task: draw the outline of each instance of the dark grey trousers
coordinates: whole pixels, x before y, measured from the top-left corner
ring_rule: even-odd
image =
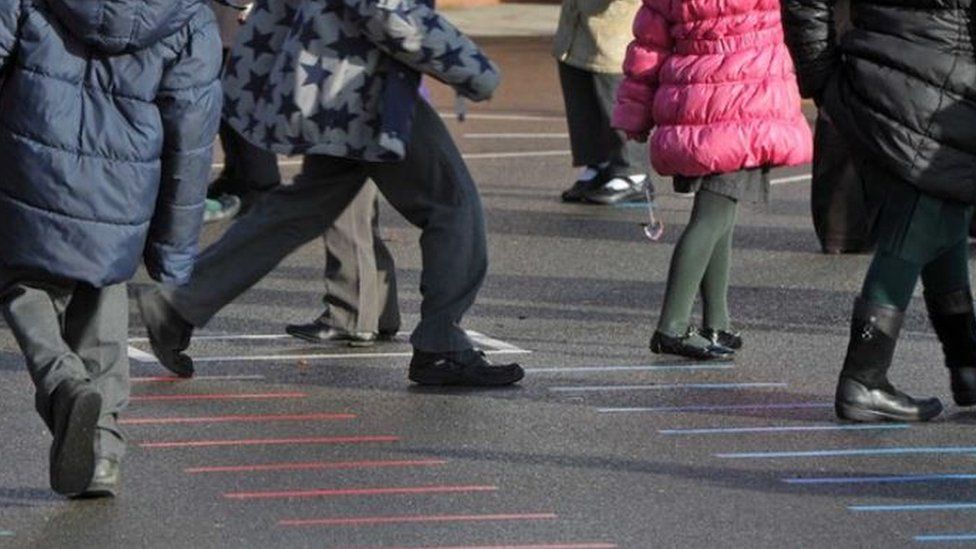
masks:
[[[400,325],[394,262],[389,250],[378,236],[378,217],[375,185],[367,184],[323,236],[326,257],[325,268],[325,309],[319,321],[329,326],[351,332],[396,332]],[[261,149],[249,143],[226,123],[222,121],[220,136],[225,155],[225,167],[220,177],[224,179],[223,190],[244,196],[251,192],[262,192],[279,184],[281,180],[277,157],[273,152]]]
[[[379,235],[377,188],[368,181],[323,237],[326,255],[325,270],[325,309],[319,320],[323,324],[350,332],[373,332],[396,333],[400,326],[400,320],[394,259]]]
[[[624,135],[610,126],[617,91],[623,75],[599,73],[584,70],[559,62],[558,67],[569,131],[571,148],[574,166],[593,166],[606,162],[610,164],[609,172],[613,176],[641,175],[649,173],[648,153],[645,144],[628,141]]]
[[[205,325],[220,309],[257,282],[295,249],[321,235],[357,196],[370,177],[391,205],[422,232],[420,239],[423,262],[421,278],[421,320],[410,338],[414,348],[430,352],[462,351],[473,345],[459,325],[462,317],[473,303],[487,271],[486,236],[481,202],[475,186],[459,152],[438,114],[422,100],[417,105],[412,133],[405,160],[397,163],[370,163],[319,155],[305,156],[302,170],[291,185],[283,185],[272,190],[200,256],[189,285],[164,288],[163,295],[183,318],[195,326]]]
[[[95,451],[101,456],[120,459],[125,451],[124,437],[117,423],[118,415],[127,405],[129,396],[128,327],[128,298],[125,283],[98,288],[83,283],[44,276],[21,276],[0,272],[0,302],[4,316],[24,355],[30,375],[36,387],[35,400],[36,410],[51,429],[50,397],[60,383],[68,379],[83,379],[92,381],[103,398]]]

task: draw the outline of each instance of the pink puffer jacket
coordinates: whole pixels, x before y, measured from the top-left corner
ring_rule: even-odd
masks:
[[[779,0],[644,0],[632,26],[636,39],[629,45],[624,65],[625,78],[618,91],[612,125],[631,134],[645,135],[656,126],[650,142],[652,164],[659,174],[693,176],[735,171],[744,168],[803,164],[812,160],[812,133],[803,115],[791,57],[783,41]]]

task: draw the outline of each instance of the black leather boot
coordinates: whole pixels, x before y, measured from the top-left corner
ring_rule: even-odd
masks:
[[[976,315],[974,315],[973,301],[970,289],[966,288],[951,293],[937,294],[925,293],[925,300],[930,320],[941,343],[945,358],[945,364],[950,372],[950,378],[954,401],[960,406],[976,406]]]
[[[891,421],[927,421],[942,413],[942,404],[937,398],[915,399],[896,389],[889,382],[886,375],[890,366],[904,314],[894,307],[870,303],[858,298],[855,303],[852,319],[850,340],[844,365],[837,388],[835,399],[835,410],[838,418],[866,422]]]

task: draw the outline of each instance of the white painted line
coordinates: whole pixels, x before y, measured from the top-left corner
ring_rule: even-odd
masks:
[[[499,351],[506,351],[514,353],[531,353],[531,351],[526,350],[500,340],[485,335],[479,332],[467,330],[465,332],[473,342],[482,345],[487,346]]]
[[[685,383],[663,384],[625,385],[593,386],[567,386],[551,387],[547,390],[554,392],[604,392],[658,390],[679,390],[683,389],[700,390],[730,390],[744,388],[755,388],[786,387],[786,383],[777,382],[773,383],[765,382],[747,383]]]
[[[159,363],[155,356],[151,354],[141,350],[129,344],[128,349],[128,357],[132,360],[139,362],[146,363]]]
[[[568,156],[572,153],[568,150],[544,150],[542,151],[520,151],[508,152],[486,153],[472,153],[462,154],[462,158],[466,160],[472,160],[522,158]],[[298,167],[302,165],[302,160],[295,159],[293,160],[278,160],[279,167]],[[212,169],[223,169],[225,165],[221,162],[212,163]]]
[[[463,135],[467,139],[525,139],[548,138],[555,138],[564,139],[569,137],[569,133],[472,133]]]
[[[770,433],[787,433],[817,431],[847,431],[907,429],[911,426],[907,424],[869,424],[847,425],[832,425],[776,426],[754,427],[712,428],[687,428],[659,429],[658,433],[665,435],[696,435],[729,434]]]
[[[805,175],[790,176],[771,179],[770,184],[773,185],[778,185],[791,183],[802,182],[808,181],[812,179],[812,174],[803,174]]]
[[[294,337],[287,334],[218,334],[214,335],[208,335],[192,336],[193,341],[211,341],[234,340],[268,340],[291,339]],[[148,338],[144,337],[134,337],[129,339],[129,343],[142,342],[148,342]]]
[[[243,362],[289,360],[349,359],[382,358],[403,358],[412,357],[413,352],[392,352],[388,353],[377,353],[317,354],[263,355],[240,355],[199,357],[193,359],[195,363],[224,362]],[[485,354],[492,355],[517,354],[527,354],[532,351],[516,350],[487,350]]]
[[[234,381],[238,380],[242,381],[251,380],[264,380],[266,376],[260,375],[219,375],[199,376],[195,375],[191,378],[165,377],[161,376],[155,377],[134,377],[129,380],[133,383],[146,383],[169,382],[204,381]]]
[[[511,152],[489,153],[471,153],[462,155],[463,159],[467,160],[486,159],[526,158],[564,156],[568,156],[572,153],[568,150],[550,150],[546,151],[533,151]]]
[[[465,119],[478,120],[496,120],[519,121],[541,121],[566,122],[566,118],[561,116],[527,115],[512,113],[468,113]],[[442,118],[451,119],[457,119],[456,113],[438,113]]]
[[[551,367],[525,368],[525,372],[540,373],[595,373],[627,371],[661,371],[684,370],[715,369],[729,369],[734,368],[734,364],[730,363],[719,363],[715,364],[687,364],[632,366],[603,366],[581,367]]]

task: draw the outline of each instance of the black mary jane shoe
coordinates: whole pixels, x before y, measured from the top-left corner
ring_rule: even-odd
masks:
[[[696,336],[700,337],[696,330],[691,329],[685,336],[672,336],[656,330],[650,341],[650,349],[653,353],[677,355],[698,360],[713,360],[730,359],[735,355],[734,350],[706,339],[703,345],[692,343],[692,339]]]
[[[882,388],[870,388],[853,378],[841,377],[838,383],[835,399],[835,411],[838,418],[858,422],[881,422],[885,421],[906,422],[922,422],[931,420],[941,414],[943,406],[939,398],[916,399],[890,386]]]
[[[740,350],[743,346],[743,340],[739,332],[732,332],[724,330],[715,330],[708,328],[704,328],[699,332],[704,338],[708,339],[714,343],[733,350]]]

